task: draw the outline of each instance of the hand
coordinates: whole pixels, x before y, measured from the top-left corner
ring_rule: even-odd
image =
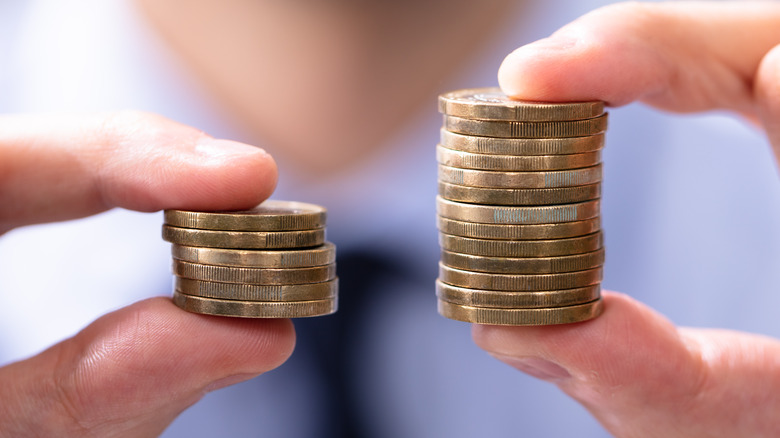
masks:
[[[622,294],[604,292],[605,312],[596,320],[570,325],[542,327],[474,326],[473,334],[477,344],[499,359],[534,376],[551,381],[583,405],[613,434],[620,437],[780,436],[780,342],[770,338],[722,330],[676,328],[661,315]],[[662,109],[684,112],[724,108],[737,112],[765,127],[776,154],[780,155],[780,4],[774,2],[675,3],[617,5],[595,11],[562,28],[551,37],[516,50],[506,58],[499,71],[499,82],[505,93],[521,99],[551,101],[603,100],[614,107],[638,100]]]
[[[152,298],[101,317],[81,332],[34,357],[0,368],[0,436],[101,436],[157,436],[181,412],[209,391],[256,376],[281,364],[290,356],[296,339],[290,320],[246,320],[197,315],[180,310],[167,298]],[[272,158],[260,149],[234,142],[213,139],[198,131],[149,114],[123,112],[109,115],[81,117],[0,117],[0,206],[0,233],[21,225],[82,217],[115,207],[152,211],[168,208],[205,209],[239,209],[256,205],[270,194],[276,182],[276,167]]]

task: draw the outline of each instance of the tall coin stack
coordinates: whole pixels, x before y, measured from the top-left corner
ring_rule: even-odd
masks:
[[[439,314],[452,319],[483,324],[514,325],[545,325],[577,322],[597,317],[601,311],[600,285],[605,254],[600,226],[601,158],[607,119],[602,102],[548,103],[512,101],[496,88],[457,90],[439,97],[439,111],[445,115],[437,152],[439,167],[439,193],[437,204],[439,236],[442,253],[436,287]]]
[[[173,269],[175,280],[173,299],[176,305],[187,311],[214,315],[256,318],[288,318],[318,316],[336,312],[338,284],[335,269],[335,245],[325,241],[326,209],[316,205],[296,202],[268,200],[248,211],[200,212],[167,209],[164,214],[163,239],[172,243]]]

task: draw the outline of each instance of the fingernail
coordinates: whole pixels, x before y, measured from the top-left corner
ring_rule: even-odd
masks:
[[[570,373],[563,367],[553,362],[543,359],[535,357],[526,357],[522,358],[503,356],[494,356],[499,360],[527,374],[540,379],[550,381],[554,381],[571,377]]]
[[[208,137],[203,137],[198,142],[195,148],[196,152],[204,156],[212,158],[229,158],[239,156],[245,156],[249,154],[267,154],[263,149],[243,143],[227,140],[215,139]]]
[[[205,387],[205,391],[208,392],[214,391],[219,389],[239,383],[243,381],[248,380],[256,376],[258,374],[238,374],[221,379],[220,379],[211,383]]]
[[[553,36],[541,39],[521,47],[514,52],[526,50],[529,51],[531,50],[536,51],[542,50],[547,51],[564,50],[568,50],[574,47],[578,43],[579,39],[569,35],[559,34]]]

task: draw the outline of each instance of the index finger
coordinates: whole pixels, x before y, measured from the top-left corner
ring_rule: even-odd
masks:
[[[506,94],[523,100],[562,101],[602,100],[613,106],[620,106],[637,100],[664,109],[683,112],[721,108],[735,110],[750,116],[754,115],[753,80],[761,60],[769,50],[780,42],[780,4],[773,2],[675,2],[652,4],[630,3],[609,6],[590,13],[564,27],[550,37],[522,47],[508,55],[499,69],[499,83]]]
[[[121,207],[141,211],[152,211],[169,208],[200,210],[239,209],[254,206],[269,196],[275,186],[278,171],[273,159],[260,148],[232,141],[214,139],[197,130],[158,116],[136,111],[83,116],[0,116],[0,232],[22,225],[71,219],[90,215],[115,207]]]

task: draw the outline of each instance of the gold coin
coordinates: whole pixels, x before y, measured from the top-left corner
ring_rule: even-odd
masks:
[[[318,229],[325,226],[326,216],[326,208],[317,205],[290,201],[268,200],[251,209],[242,211],[199,212],[179,210],[166,210],[164,214],[165,223],[172,226],[187,228],[229,231],[286,231]]]
[[[440,233],[439,242],[442,249],[453,252],[494,257],[546,257],[579,254],[599,250],[603,245],[601,231],[585,236],[571,238],[551,240],[492,240],[468,238]]]
[[[278,250],[243,250],[193,247],[172,244],[172,254],[175,259],[204,264],[226,266],[266,268],[298,268],[328,265],[335,262],[336,254],[336,246],[329,242],[325,242],[322,246],[304,249]]]
[[[337,298],[320,300],[285,302],[267,302],[245,301],[224,300],[191,296],[178,292],[174,292],[173,301],[179,307],[189,312],[213,315],[252,318],[294,318],[326,315],[334,313],[337,309]]]
[[[602,178],[602,164],[586,168],[557,171],[517,172],[503,171],[505,172],[456,168],[439,164],[438,169],[438,175],[439,181],[454,184],[475,187],[498,188],[546,188],[569,187],[588,185],[601,182]]]
[[[163,240],[179,245],[218,248],[253,249],[272,249],[313,247],[323,244],[325,240],[325,228],[312,230],[265,232],[239,231],[222,231],[172,227],[167,225],[163,225]]]
[[[437,195],[437,212],[441,217],[468,222],[496,224],[546,224],[579,221],[593,218],[598,216],[600,211],[600,200],[595,200],[572,204],[540,206],[495,206],[463,203],[447,200]]]
[[[441,254],[441,262],[448,266],[469,271],[505,274],[545,274],[581,271],[603,266],[605,259],[605,252],[603,248],[596,251],[586,253],[552,257],[515,258],[507,257],[492,257],[464,254],[443,250]]]
[[[210,265],[194,263],[174,259],[172,269],[174,274],[180,277],[191,279],[225,283],[264,285],[288,285],[325,282],[334,278],[336,273],[336,268],[335,264],[314,267],[273,269],[268,268],[234,267]]]
[[[338,280],[334,279],[326,282],[289,285],[261,285],[224,283],[198,280],[176,277],[174,286],[175,290],[188,295],[202,297],[228,300],[281,302],[286,301],[302,301],[330,299],[337,295],[338,287]]]
[[[438,216],[438,229],[445,234],[481,239],[502,240],[549,240],[581,236],[593,233],[600,229],[600,217],[580,221],[551,224],[514,225],[505,225],[474,223],[454,220]]]
[[[462,202],[495,205],[542,205],[574,203],[601,198],[601,183],[572,187],[537,189],[499,189],[463,186],[442,182],[438,182],[439,196],[449,200]]]
[[[442,128],[440,132],[440,144],[447,148],[466,152],[486,154],[515,155],[543,155],[576,154],[601,150],[604,146],[605,134],[599,134],[591,136],[562,138],[525,138],[521,139],[511,138],[495,138],[458,134]]]
[[[485,290],[466,288],[450,285],[436,280],[436,295],[440,300],[459,305],[479,307],[506,308],[547,308],[568,306],[587,303],[600,298],[600,283],[580,288],[531,292],[514,292]]]
[[[515,156],[488,154],[477,154],[449,149],[437,144],[436,153],[438,162],[451,167],[485,170],[522,171],[566,170],[593,166],[600,163],[601,157],[600,151],[589,152],[580,154],[556,155]]]
[[[438,310],[441,315],[456,320],[481,324],[500,325],[549,325],[579,322],[594,318],[601,314],[604,306],[600,298],[589,303],[571,306],[537,309],[511,309],[468,306],[450,303],[442,300],[438,300]]]
[[[443,127],[450,131],[462,134],[487,137],[508,138],[558,138],[579,137],[599,134],[605,132],[607,128],[607,113],[590,119],[571,121],[526,122],[506,121],[490,121],[469,119],[452,116],[443,115]]]
[[[439,280],[448,284],[467,288],[506,291],[540,291],[566,289],[582,287],[600,283],[602,279],[603,273],[601,267],[588,270],[563,273],[545,274],[503,274],[487,273],[463,270],[447,266],[440,262],[439,267]]]
[[[555,103],[512,100],[496,87],[489,88],[465,89],[439,95],[439,113],[473,119],[520,121],[556,121],[586,119],[596,117],[604,112],[604,103],[600,101]]]

